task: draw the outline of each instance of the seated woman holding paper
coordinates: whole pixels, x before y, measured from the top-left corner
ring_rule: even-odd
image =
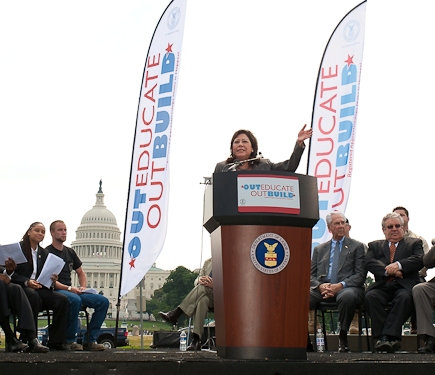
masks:
[[[215,168],[215,172],[239,171],[244,170],[279,170],[293,172],[297,169],[305,147],[304,140],[312,137],[312,129],[305,130],[306,126],[305,124],[298,134],[297,141],[290,159],[279,163],[273,163],[268,159],[264,159],[258,151],[258,141],[251,131],[242,129],[235,132],[231,140],[230,149],[231,153],[229,158],[225,161],[218,163]]]
[[[41,222],[36,222],[31,224],[23,236],[20,246],[28,262],[16,265],[11,276],[11,281],[22,286],[28,298],[32,308],[34,321],[37,328],[38,315],[39,311],[48,309],[53,311],[53,318],[52,323],[49,328],[49,347],[56,350],[67,350],[68,348],[64,345],[66,342],[66,338],[68,307],[68,299],[63,295],[54,291],[53,288],[49,288],[43,285],[37,280],[42,270],[48,255],[48,252],[40,246],[40,242],[45,238],[45,227]],[[57,281],[57,276],[54,275],[53,282]]]

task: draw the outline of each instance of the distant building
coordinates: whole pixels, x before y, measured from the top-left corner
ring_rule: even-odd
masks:
[[[76,251],[83,263],[83,268],[87,276],[88,287],[95,288],[109,299],[110,303],[108,311],[108,317],[116,318],[117,295],[119,291],[122,250],[121,232],[118,227],[116,219],[112,212],[108,210],[104,204],[104,195],[102,191],[102,183],[101,180],[94,207],[84,215],[79,226],[76,231],[76,240],[71,243],[71,247]],[[152,297],[155,291],[163,286],[170,272],[157,268],[154,264],[145,276],[142,292],[143,301]],[[138,285],[121,299],[120,310],[120,319],[139,318],[140,300],[140,290]],[[73,273],[72,284],[79,285],[77,275]],[[144,312],[147,304],[143,304]]]

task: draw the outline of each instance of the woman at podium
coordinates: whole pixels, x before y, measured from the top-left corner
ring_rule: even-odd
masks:
[[[251,131],[242,129],[235,132],[232,137],[230,147],[231,154],[228,159],[217,164],[215,168],[215,172],[239,171],[244,170],[279,170],[293,172],[297,169],[305,147],[304,140],[312,137],[312,129],[305,130],[306,126],[305,124],[298,134],[297,140],[292,154],[288,160],[277,163],[273,163],[268,159],[264,159],[258,151],[258,141]]]

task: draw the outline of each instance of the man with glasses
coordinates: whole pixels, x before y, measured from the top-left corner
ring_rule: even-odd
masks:
[[[367,271],[371,272],[375,277],[375,282],[368,289],[365,296],[365,307],[371,318],[372,326],[372,336],[376,339],[375,349],[380,352],[392,353],[400,349],[401,344],[402,326],[411,315],[414,309],[412,294],[412,289],[419,281],[419,271],[423,265],[422,257],[424,253],[422,241],[418,238],[404,237],[404,221],[398,213],[389,213],[382,219],[382,228],[386,240],[379,240],[369,243],[365,262]]]

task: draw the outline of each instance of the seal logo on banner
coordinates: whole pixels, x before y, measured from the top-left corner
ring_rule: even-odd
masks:
[[[286,241],[280,236],[274,233],[265,233],[255,239],[251,246],[251,260],[255,267],[260,271],[267,274],[276,274],[283,270],[288,264],[290,257],[290,250]]]
[[[356,20],[350,20],[345,26],[343,32],[344,39],[348,42],[352,42],[357,39],[358,36],[361,28],[359,22]]]
[[[170,30],[174,29],[177,25],[180,19],[180,12],[181,12],[180,8],[176,7],[170,11],[168,15],[167,21],[167,25]]]

